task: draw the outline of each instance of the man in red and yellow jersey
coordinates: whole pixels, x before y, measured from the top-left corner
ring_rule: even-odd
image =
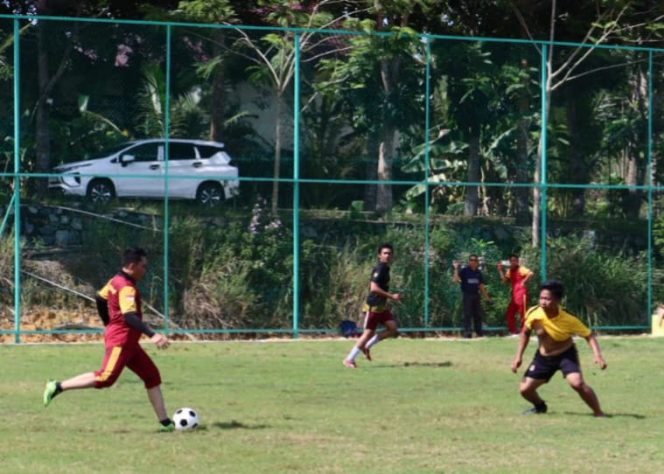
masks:
[[[516,356],[512,364],[512,370],[515,374],[522,362],[522,357],[530,339],[531,331],[535,331],[539,341],[539,347],[520,384],[520,394],[535,406],[525,413],[547,413],[547,405],[537,392],[538,388],[549,381],[556,371],[560,370],[572,389],[576,391],[597,417],[605,416],[600,406],[599,400],[592,388],[585,383],[581,370],[577,350],[572,337],[576,335],[585,338],[593,352],[595,362],[603,371],[607,365],[603,357],[597,340],[592,331],[577,318],[559,306],[565,291],[562,283],[554,280],[542,283],[539,304],[528,311],[525,325],[521,333]]]
[[[142,319],[141,295],[136,283],[143,278],[147,270],[147,259],[146,252],[138,247],[124,251],[122,271],[113,277],[97,294],[96,299],[98,311],[105,325],[105,355],[100,370],[84,373],[62,382],[48,381],[43,396],[44,405],[48,406],[55,396],[67,390],[91,388],[99,389],[109,387],[115,382],[126,366],[139,376],[144,383],[149,399],[162,426],[162,430],[170,431],[175,427],[167,414],[161,390],[161,377],[158,369],[152,360],[139,344],[139,338],[145,333],[158,348],[163,349],[169,345],[168,339],[163,335],[155,333]]]
[[[533,272],[520,264],[518,255],[514,254],[510,256],[510,267],[505,273],[502,261],[498,265],[498,270],[503,282],[509,282],[512,287],[512,297],[506,313],[506,320],[510,334],[518,335],[525,321],[525,316],[528,303],[528,293],[526,283],[533,275]],[[519,314],[521,320],[518,329],[516,323],[516,314]]]

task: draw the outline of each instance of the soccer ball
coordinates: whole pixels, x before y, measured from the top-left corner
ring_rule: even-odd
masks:
[[[173,416],[173,421],[177,430],[186,430],[195,429],[199,424],[199,417],[197,413],[193,408],[181,408],[176,411]]]

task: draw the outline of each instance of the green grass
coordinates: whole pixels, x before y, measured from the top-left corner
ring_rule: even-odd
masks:
[[[372,364],[361,359],[358,371],[342,368],[341,361],[352,341],[238,342],[175,345],[163,353],[147,347],[161,369],[169,412],[186,405],[199,409],[204,429],[182,433],[160,433],[140,381],[128,371],[111,390],[68,392],[58,397],[48,409],[41,406],[42,388],[47,377],[63,378],[99,367],[102,353],[101,345],[0,346],[0,404],[4,416],[0,431],[0,473],[108,472],[341,473],[468,472],[664,472],[664,450],[662,446],[664,341],[645,338],[609,338],[600,340],[610,368],[603,372],[593,367],[591,353],[583,340],[578,344],[586,376],[611,418],[597,420],[558,374],[541,392],[551,411],[544,416],[520,416],[527,405],[517,393],[519,377],[508,370],[517,343],[514,338],[469,341],[409,340],[385,341],[376,347]]]

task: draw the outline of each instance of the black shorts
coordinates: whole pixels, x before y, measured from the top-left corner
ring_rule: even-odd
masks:
[[[542,356],[538,349],[533,360],[523,376],[529,378],[549,381],[557,370],[561,370],[564,377],[572,373],[581,373],[581,370],[576,346],[572,345],[569,349],[559,355],[551,356]]]

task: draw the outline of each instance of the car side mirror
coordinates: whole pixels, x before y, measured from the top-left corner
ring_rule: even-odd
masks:
[[[133,155],[124,155],[120,157],[120,162],[123,167],[127,166],[130,163],[135,161],[135,156]]]

